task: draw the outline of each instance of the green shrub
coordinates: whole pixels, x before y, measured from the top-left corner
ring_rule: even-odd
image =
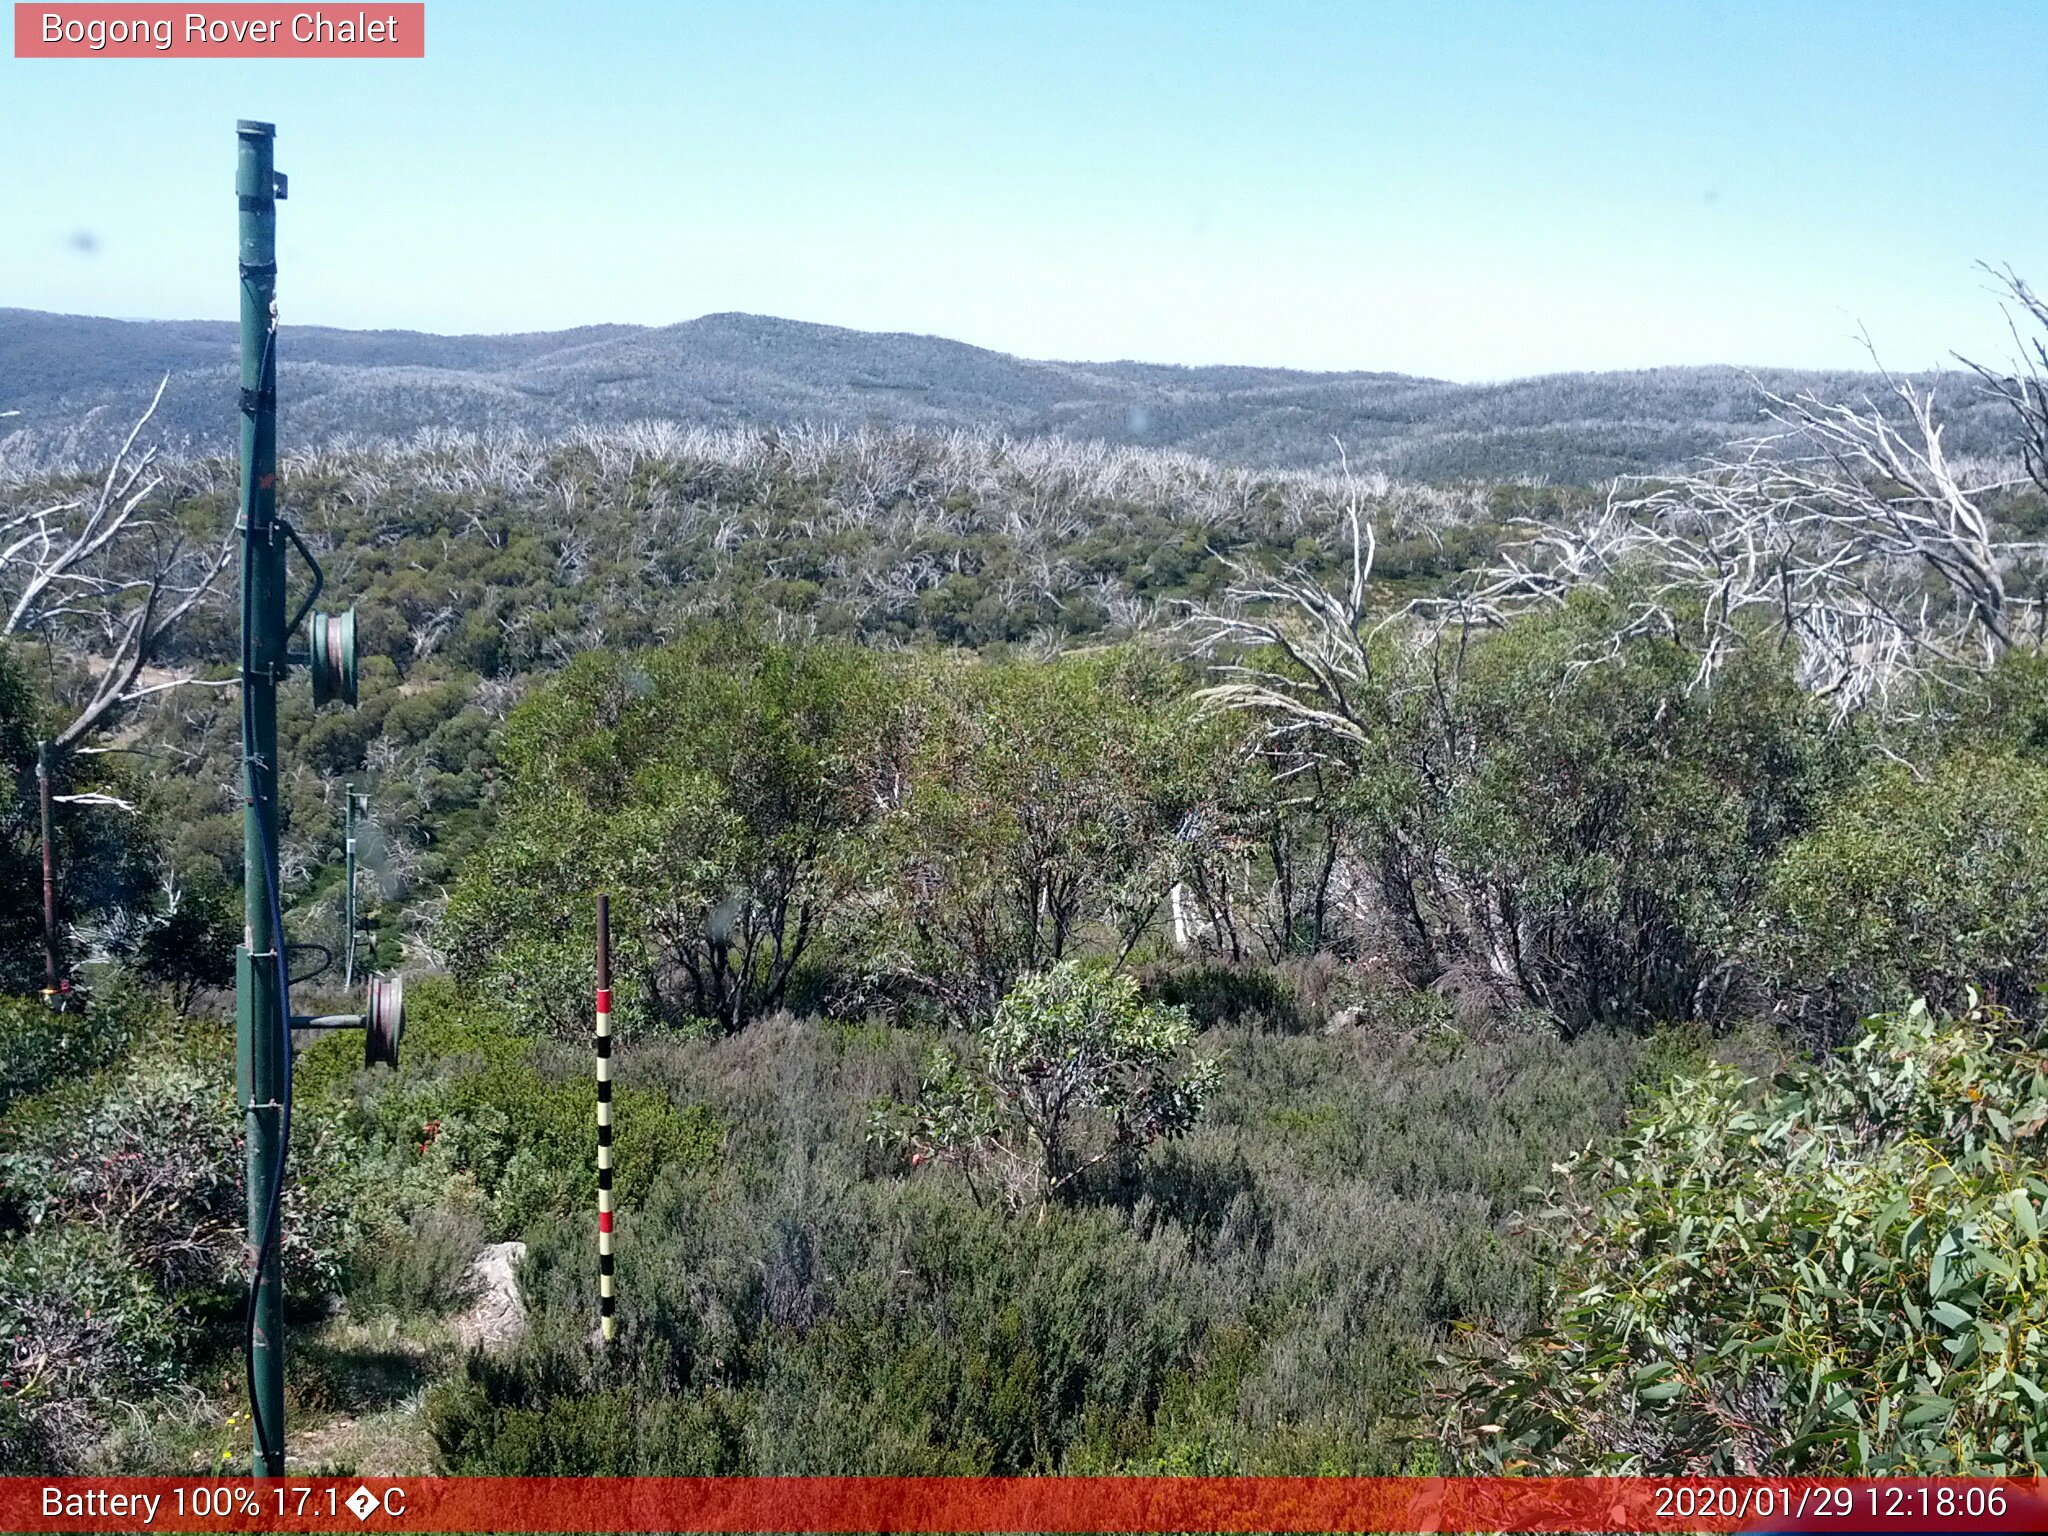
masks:
[[[1896,766],[1880,768],[1814,830],[1784,850],[1772,871],[1755,941],[1765,972],[1781,989],[1832,1025],[1924,996],[1938,1013],[1968,1007],[1971,989],[1990,1002],[2033,1015],[2048,968],[2048,765],[2008,754],[1970,752],[1942,758],[1924,780]]]
[[[495,1476],[724,1475],[746,1471],[749,1464],[739,1403],[715,1391],[675,1391],[667,1377],[665,1351],[593,1350],[589,1317],[552,1312],[537,1317],[515,1356],[508,1360],[472,1353],[455,1379],[428,1393],[423,1417],[437,1447],[439,1467],[450,1474]]]
[[[0,1473],[46,1475],[72,1467],[98,1436],[104,1415],[116,1405],[146,1397],[179,1381],[194,1343],[194,1319],[124,1247],[112,1229],[76,1221],[47,1226],[0,1245],[0,1339],[5,1339],[0,1397]]]
[[[10,1340],[4,1399],[13,1417],[0,1420],[0,1443],[45,1460],[13,1469],[47,1471],[72,1465],[103,1432],[112,1410],[177,1386],[197,1365],[239,1341],[243,1292],[244,1160],[227,1041],[206,1028],[160,1028],[114,1066],[15,1102],[0,1129],[0,1336]],[[345,1238],[344,1213],[330,1197],[337,1151],[329,1119],[314,1109],[293,1117],[293,1169],[282,1204],[282,1256],[288,1303],[300,1309],[330,1293]]]
[[[485,1222],[477,1212],[457,1203],[416,1211],[401,1220],[380,1224],[352,1257],[347,1292],[351,1307],[361,1311],[384,1309],[406,1318],[448,1312],[472,1300],[468,1282],[470,1267],[486,1238]]]
[[[429,1117],[417,1122],[427,1139],[420,1155],[445,1159],[450,1168],[470,1173],[493,1203],[499,1228],[514,1234],[539,1217],[588,1205],[593,1200],[597,1087],[588,1077],[552,1081],[527,1064],[457,1074],[431,1095]],[[622,1209],[644,1200],[657,1175],[672,1166],[703,1167],[715,1161],[721,1140],[717,1124],[701,1106],[678,1109],[659,1093],[623,1083],[614,1088],[614,1188]]]
[[[2048,1301],[2041,1235],[2048,1171],[2048,1054],[2007,1016],[1987,1008],[1948,1022],[1919,1007],[1874,1022],[1852,1048],[1781,1079],[1760,1103],[1752,1082],[1728,1067],[1672,1081],[1617,1143],[1575,1160],[1547,1216],[1564,1279],[1549,1326],[1478,1358],[1462,1394],[1449,1405],[1450,1448],[1463,1471],[1544,1469],[1562,1472],[1976,1474],[2040,1471],[2048,1396]]]
[[[917,1103],[908,1110],[913,1164],[935,1159],[962,1165],[969,1177],[986,1176],[1012,1205],[1048,1199],[1112,1156],[1130,1159],[1155,1141],[1182,1136],[1198,1121],[1221,1068],[1216,1059],[1188,1054],[1195,1032],[1184,1009],[1143,1002],[1135,979],[1066,963],[1018,982],[978,1033],[976,1053],[966,1058],[942,1045],[930,1052]]]
[[[596,1084],[578,1059],[575,1076],[558,1076],[539,1042],[490,1017],[465,1011],[444,985],[423,988],[398,1071],[361,1073],[350,1041],[323,1046],[301,1068],[301,1093],[312,1103],[334,1103],[351,1155],[332,1173],[333,1197],[352,1206],[357,1232],[352,1266],[364,1283],[445,1296],[446,1285],[432,1273],[440,1261],[414,1272],[405,1251],[424,1231],[416,1224],[476,1218],[486,1235],[513,1236],[545,1216],[589,1207],[594,1200]],[[703,1106],[677,1107],[663,1092],[621,1081],[614,1088],[614,1188],[621,1209],[640,1204],[664,1169],[703,1169],[717,1164],[723,1139],[722,1127]]]
[[[56,1102],[25,1105],[11,1120],[8,1149],[0,1157],[0,1203],[27,1230],[83,1223],[104,1232],[167,1296],[238,1284],[245,1209],[241,1129],[227,1062],[191,1060],[160,1048],[135,1056],[100,1078],[69,1085]],[[295,1177],[284,1193],[282,1254],[287,1284],[300,1293],[320,1293],[334,1279],[335,1211]],[[325,1128],[315,1116],[294,1117],[293,1152],[302,1167],[332,1155]]]
[[[133,1015],[119,1006],[88,1006],[59,1013],[48,1008],[40,998],[0,997],[0,1112],[21,1097],[38,1093],[64,1080],[106,1065],[116,1058],[130,1037]]]

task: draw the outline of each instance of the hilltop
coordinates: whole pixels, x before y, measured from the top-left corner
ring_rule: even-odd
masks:
[[[1704,367],[1553,375],[1489,384],[1465,384],[1384,372],[1315,373],[1278,368],[1038,361],[931,336],[868,332],[730,312],[658,328],[616,325],[490,337],[290,327],[281,346],[282,429],[293,448],[330,447],[364,439],[410,438],[425,430],[559,432],[656,418],[709,426],[813,424],[966,427],[1187,450],[1222,461],[1268,468],[1329,463],[1341,438],[1354,462],[1416,479],[1527,476],[1577,484],[1673,466],[1757,429],[1755,386],[1854,397],[1877,392],[1873,375]],[[0,461],[16,468],[101,453],[166,373],[172,379],[157,424],[172,450],[202,454],[232,447],[238,330],[228,321],[121,321],[0,308],[0,412],[7,412]],[[1948,443],[1956,451],[1990,450],[2004,426],[1965,375],[1943,389],[1956,412]]]

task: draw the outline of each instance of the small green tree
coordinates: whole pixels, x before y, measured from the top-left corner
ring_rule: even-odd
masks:
[[[1725,658],[1710,683],[1700,682],[1698,658],[1672,637],[1642,635],[1603,649],[1625,622],[1626,607],[1602,594],[1577,594],[1556,613],[1526,617],[1472,651],[1452,704],[1453,770],[1432,835],[1457,869],[1443,902],[1522,994],[1573,1025],[1714,1015],[1738,919],[1765,880],[1771,852],[1809,825],[1842,775],[1843,744],[1827,730],[1824,713],[1797,685],[1787,658],[1762,640]]]
[[[144,978],[168,986],[176,1009],[189,1012],[199,991],[206,988],[228,988],[234,984],[235,946],[240,942],[242,917],[239,894],[210,871],[202,869],[195,878],[181,885],[167,881],[166,901],[140,942],[135,956]]]
[[[976,1052],[964,1055],[939,1045],[928,1056],[918,1099],[907,1124],[913,1164],[934,1160],[960,1164],[971,1181],[990,1176],[1010,1204],[1043,1203],[1113,1156],[1131,1156],[1155,1141],[1179,1136],[1198,1122],[1221,1069],[1218,1060],[1190,1052],[1195,1031],[1185,1009],[1144,1003],[1132,978],[1066,963],[1020,981],[978,1033]]]
[[[127,774],[107,758],[92,758],[92,777],[85,777],[78,756],[63,753],[55,765],[55,788],[61,796],[88,789],[119,791],[62,804],[54,822],[59,933],[83,929],[93,950],[107,958],[125,959],[159,908],[163,859],[155,825],[114,803],[138,794]],[[45,689],[33,683],[16,642],[0,638],[0,994],[27,994],[42,987],[44,976],[40,821],[36,775],[37,739],[51,731],[52,701]]]
[[[1213,955],[1236,965],[1322,951],[1356,941],[1359,926],[1353,904],[1343,900],[1343,877],[1362,860],[1355,825],[1358,818],[1346,802],[1349,768],[1331,752],[1267,738],[1262,727],[1234,713],[1215,713],[1188,722],[1179,736],[1187,815],[1174,836],[1178,883],[1170,896],[1175,947]]]
[[[1189,807],[1176,763],[1188,713],[1172,669],[1152,656],[1122,648],[1044,663],[938,665],[927,672],[917,695],[906,792],[885,827],[887,953],[878,967],[906,979],[963,1022],[985,1016],[1019,976],[1056,964],[1088,946],[1124,954],[1155,918],[1172,884],[1176,833]]]
[[[1634,621],[1635,577],[1617,577],[1612,591],[1584,590],[1490,632],[1456,625],[1437,635],[1331,628],[1344,600],[1296,588],[1295,615],[1227,627],[1247,648],[1210,698],[1257,714],[1271,747],[1321,752],[1328,771],[1312,786],[1312,811],[1338,810],[1345,862],[1362,875],[1382,930],[1365,939],[1416,982],[1455,981],[1481,997],[1547,1010],[1571,1027],[1724,1014],[1738,974],[1729,949],[1779,847],[1808,828],[1841,779],[1849,756],[1822,706],[1800,689],[1791,655],[1761,630],[1708,666],[1690,643],[1690,614],[1666,634]]]
[[[451,903],[447,925],[456,975],[511,1004],[527,1024],[571,1034],[586,1027],[590,974],[589,897],[597,889],[615,892],[621,1001],[668,1018],[699,1017],[731,1030],[781,1005],[799,965],[830,941],[871,874],[864,833],[883,807],[894,730],[889,676],[877,659],[847,646],[780,646],[743,632],[709,626],[652,655],[596,653],[579,659],[512,714],[503,749],[515,781],[498,829],[471,863]]]

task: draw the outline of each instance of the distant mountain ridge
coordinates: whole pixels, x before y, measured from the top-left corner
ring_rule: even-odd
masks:
[[[1749,377],[1733,367],[1697,367],[1555,375],[1478,386],[1379,372],[1314,373],[1277,368],[1037,361],[931,336],[870,332],[727,312],[661,328],[606,324],[560,331],[478,337],[289,326],[281,335],[280,427],[287,446],[321,446],[348,438],[409,438],[425,428],[553,434],[572,427],[656,418],[715,424],[881,423],[938,428],[971,426],[1182,449],[1230,462],[1279,467],[1330,462],[1341,440],[1353,463],[1423,480],[1524,475],[1577,483],[1671,467],[1757,430],[1757,400]],[[88,461],[129,425],[164,373],[172,377],[156,424],[174,452],[226,451],[234,443],[238,332],[233,322],[126,321],[0,308],[0,414],[0,460],[15,467],[69,457]],[[1999,411],[1961,375],[1945,383],[1952,451],[1995,453],[2006,439]],[[1762,370],[1757,378],[1771,389],[1857,397],[1878,391],[1874,375]]]

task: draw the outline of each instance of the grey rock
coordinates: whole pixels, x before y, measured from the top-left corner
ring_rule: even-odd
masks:
[[[528,1313],[517,1280],[517,1268],[528,1252],[525,1243],[511,1241],[483,1247],[470,1267],[468,1278],[476,1299],[453,1323],[459,1339],[466,1349],[476,1349],[496,1355],[516,1347],[528,1327]]]

